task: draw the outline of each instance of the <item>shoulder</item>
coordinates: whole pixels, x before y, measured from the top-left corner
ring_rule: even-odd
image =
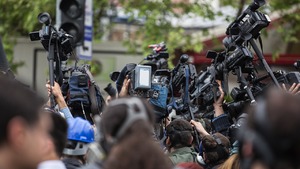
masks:
[[[196,161],[197,153],[192,149],[194,148],[186,147],[185,148],[181,148],[169,154],[169,157],[173,164],[175,165],[182,162],[194,162]]]

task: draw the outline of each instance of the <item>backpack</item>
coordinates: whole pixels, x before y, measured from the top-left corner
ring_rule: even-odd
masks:
[[[68,93],[67,102],[68,106],[72,108],[73,109],[79,109],[83,110],[88,113],[90,113],[93,115],[99,114],[102,112],[103,108],[105,102],[101,94],[99,86],[96,84],[90,71],[88,67],[84,66],[82,68],[73,70],[69,79],[68,84]]]

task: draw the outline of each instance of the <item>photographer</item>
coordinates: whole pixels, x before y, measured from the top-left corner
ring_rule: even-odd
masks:
[[[1,74],[0,77],[0,96],[1,100],[0,105],[0,112],[1,116],[0,121],[0,169],[36,169],[38,164],[43,160],[43,156],[46,152],[45,149],[49,135],[50,126],[48,122],[49,120],[49,116],[43,112],[41,112],[41,108],[44,103],[43,99],[24,85],[15,80],[9,79]]]
[[[205,168],[209,169],[214,168],[216,168],[221,164],[229,157],[230,151],[230,141],[223,135],[219,133],[215,133],[211,135],[206,131],[200,122],[197,122],[192,120],[191,123],[196,129],[199,133],[202,141],[201,146],[202,144],[203,157],[202,157],[205,163]]]
[[[191,124],[185,120],[183,119],[177,119],[173,121],[166,127],[166,137],[167,135],[166,144],[167,148],[169,152],[169,157],[174,165],[185,162],[198,162],[196,161],[197,157],[197,154],[195,150],[192,146],[193,140],[193,129]]]

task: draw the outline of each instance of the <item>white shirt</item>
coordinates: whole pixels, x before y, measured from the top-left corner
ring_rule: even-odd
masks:
[[[45,161],[40,163],[37,168],[38,169],[66,169],[66,168],[63,162],[59,160],[48,160],[50,161]]]

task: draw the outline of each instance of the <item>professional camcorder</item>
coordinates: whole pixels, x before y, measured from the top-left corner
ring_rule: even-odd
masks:
[[[250,4],[246,10],[233,22],[229,25],[226,31],[226,33],[228,36],[223,39],[223,43],[226,49],[226,50],[230,51],[235,49],[236,45],[238,46],[242,44],[246,41],[251,39],[252,38],[256,39],[260,36],[260,32],[262,29],[267,27],[271,21],[268,15],[262,13],[256,10],[265,4],[265,0],[255,0],[254,2]]]
[[[128,77],[131,81],[129,88],[129,95],[141,97],[146,98],[159,98],[159,90],[154,89],[153,85],[168,85],[169,82],[170,72],[167,68],[167,60],[169,56],[167,49],[164,43],[159,43],[161,44],[149,45],[149,48],[153,48],[153,52],[142,61],[148,61],[147,63],[141,64],[130,63],[125,65],[125,67],[119,72],[112,72],[110,76],[112,80],[116,82],[116,86],[119,94],[123,85],[125,78]]]
[[[73,41],[73,37],[62,30],[57,31],[54,26],[51,25],[51,16],[45,12],[38,15],[39,22],[44,24],[43,28],[39,31],[29,33],[31,41],[40,40],[43,46],[48,52],[49,69],[50,85],[54,87],[54,81],[58,82],[61,87],[62,93],[74,117],[75,116],[80,116],[88,120],[93,123],[92,117],[97,114],[101,113],[103,107],[104,101],[99,88],[96,84],[94,79],[90,71],[90,66],[88,65],[77,66],[77,59],[74,67],[67,67],[67,61],[70,55],[74,54],[73,49],[75,45]],[[54,97],[51,93],[50,97],[51,103],[51,107],[54,108],[55,104]]]
[[[63,61],[67,60],[69,55],[73,52],[73,49],[74,45],[72,44],[73,38],[70,34],[68,34],[63,30],[62,29],[58,31],[57,31],[55,27],[51,25],[51,18],[49,14],[45,12],[39,14],[38,17],[39,22],[44,24],[44,26],[41,30],[29,33],[29,34],[31,41],[35,41],[40,40],[44,48],[49,52],[51,51],[49,50],[54,50],[55,57],[59,57],[60,60]],[[54,44],[53,43],[57,44],[54,49],[50,49],[50,44]]]

